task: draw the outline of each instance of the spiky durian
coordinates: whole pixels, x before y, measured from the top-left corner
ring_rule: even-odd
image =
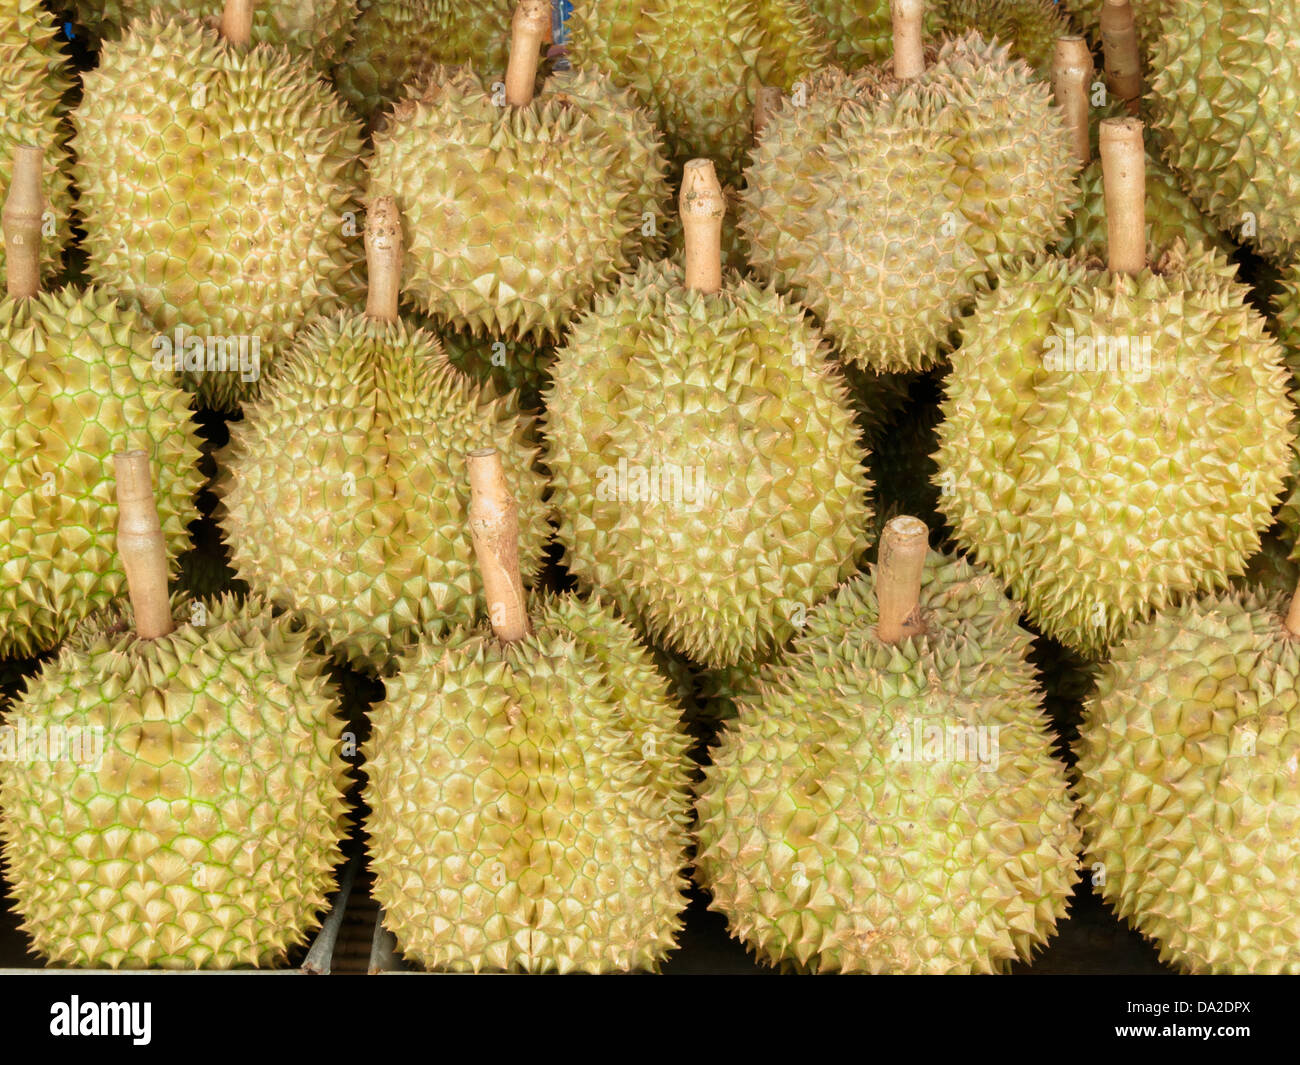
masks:
[[[537,574],[549,534],[543,502],[544,479],[534,467],[537,449],[527,441],[532,419],[520,415],[513,395],[497,398],[448,364],[437,337],[397,319],[397,291],[401,268],[400,223],[393,200],[371,201],[366,239],[371,265],[371,299],[367,315],[324,318],[303,331],[261,397],[247,407],[243,422],[232,423],[230,445],[219,455],[221,518],[236,572],[252,589],[305,619],[355,666],[383,673],[421,633],[471,623],[482,607],[472,588],[472,555],[462,533],[467,496],[464,486],[464,451],[475,446],[498,445],[512,458],[512,487],[523,507],[522,563],[529,580]]]
[[[400,104],[376,139],[370,186],[372,195],[394,195],[402,212],[409,247],[404,295],[441,324],[479,335],[539,342],[556,339],[574,315],[617,284],[618,276],[644,254],[657,252],[664,245],[665,166],[657,135],[646,116],[608,78],[593,74],[561,74],[550,78],[534,99],[535,43],[550,14],[545,0],[521,0],[505,89],[466,68],[438,68]]]
[[[93,280],[139,302],[167,345],[182,379],[203,404],[228,411],[256,395],[267,370],[311,313],[334,313],[360,299],[359,242],[348,235],[359,208],[360,132],[340,101],[307,64],[265,44],[248,50],[233,41],[247,38],[247,27],[226,23],[229,41],[196,20],[136,22],[121,39],[104,45],[99,66],[84,76],[85,94],[74,114],[77,181]]]
[[[1005,581],[1043,631],[1086,655],[1099,656],[1137,619],[1187,593],[1223,588],[1257,550],[1283,486],[1293,437],[1286,376],[1278,346],[1266,333],[1262,316],[1247,306],[1233,267],[1214,249],[1143,249],[1140,182],[1143,153],[1139,121],[1109,119],[1102,123],[1103,162],[1137,178],[1137,189],[1117,189],[1128,198],[1109,207],[1121,222],[1107,271],[1076,259],[1043,258],[1008,269],[978,302],[953,356],[938,450],[940,507],[952,523],[956,542]]]
[[[164,542],[149,494],[150,460],[136,451],[119,468],[120,550],[131,579],[133,609],[112,608],[82,622],[55,658],[45,664],[7,714],[3,743],[13,744],[0,777],[0,829],[6,878],[33,949],[56,964],[114,968],[219,968],[275,964],[315,926],[330,891],[346,825],[335,693],[325,674],[329,664],[303,630],[255,599],[243,607],[226,598],[202,606],[167,599]]]
[[[70,85],[68,63],[57,43],[53,20],[39,0],[5,0],[0,5],[0,82],[5,86],[0,101],[0,191],[9,189],[13,179],[11,162],[16,148],[31,145],[50,146],[52,166],[44,172],[42,195],[47,213],[42,220],[41,276],[48,280],[60,271],[62,252],[70,237],[69,215],[71,203],[69,176],[71,162],[64,145],[62,100]],[[4,268],[4,254],[0,251],[0,273]]]
[[[1300,169],[1294,164],[1300,151],[1300,71],[1294,59],[1295,42],[1300,36],[1300,8],[1291,0],[1223,0],[1210,4],[1175,4],[1164,12],[1159,24],[1161,36],[1153,51],[1149,101],[1154,123],[1162,131],[1167,158],[1199,206],[1223,228],[1268,256],[1287,261],[1300,255]]]
[[[359,13],[351,38],[333,73],[340,92],[366,117],[374,119],[383,108],[400,98],[403,87],[428,76],[436,66],[468,64],[481,71],[498,71],[506,68],[513,0],[478,0],[471,14],[452,0],[360,0]]]
[[[669,153],[678,166],[696,155],[713,158],[724,181],[736,184],[752,139],[750,120],[761,86],[774,86],[788,93],[822,63],[827,44],[813,28],[813,19],[801,0],[757,0],[733,4],[720,0],[610,0],[577,3],[569,20],[568,54],[576,68],[599,70],[635,92],[639,100],[657,113],[659,125],[667,133]]]
[[[606,972],[654,968],[673,946],[684,904],[689,740],[652,657],[626,624],[595,600],[548,596],[534,603],[530,621],[514,555],[515,512],[496,453],[489,449],[468,458],[473,487],[470,521],[492,628],[462,628],[441,639],[426,636],[405,658],[373,715],[373,736],[366,749],[371,865],[386,924],[406,956],[432,969]]]
[[[888,973],[995,972],[1028,957],[1052,935],[1077,877],[1077,833],[1063,765],[1054,758],[1033,669],[1026,658],[1031,636],[1017,625],[1019,606],[1005,597],[997,580],[962,561],[926,553],[927,530],[922,522],[902,516],[886,530],[880,567],[847,583],[808,616],[807,625],[776,664],[763,669],[756,691],[741,698],[738,720],[728,725],[699,791],[697,877],[735,935],[763,960],[821,971]]]
[[[1300,878],[1300,789],[1296,769],[1300,749],[1300,605],[1288,608],[1285,594],[1216,593],[1183,604],[1135,627],[1101,668],[1097,690],[1088,702],[1078,752],[1081,819],[1093,884],[1116,911],[1159,947],[1161,959],[1197,973],[1300,973],[1300,907],[1294,886]]]
[[[199,448],[185,393],[150,365],[150,326],[138,313],[97,288],[40,293],[37,266],[44,213],[42,152],[34,148],[19,148],[10,169],[13,179],[4,211],[9,297],[0,302],[0,572],[0,657],[31,655],[55,646],[81,620],[125,591],[125,575],[117,557],[109,456],[125,447],[146,449],[153,459],[164,532],[173,555],[184,549],[187,523],[196,516],[194,497],[201,479],[196,469]]]
[[[650,641],[715,668],[759,657],[789,636],[797,619],[853,568],[866,546],[867,482],[848,392],[815,327],[777,292],[720,270],[723,201],[711,163],[699,159],[686,165],[681,216],[687,228],[687,270],[668,262],[648,264],[577,322],[557,355],[545,401],[546,466],[551,470],[566,564],[581,586],[608,596]]]
[[[973,35],[946,42],[925,72],[901,80],[878,70],[854,79],[830,70],[811,82],[804,106],[784,107],[767,123],[748,174],[741,219],[754,269],[812,309],[845,359],[879,371],[920,370],[934,364],[950,341],[955,324],[996,261],[1038,251],[1059,237],[1076,190],[1066,128],[1047,88],[1023,62],[1011,60],[1006,49]],[[901,39],[909,41],[916,28],[900,18]]]
[[[348,40],[357,11],[357,0],[258,0],[252,22],[252,42],[286,47],[297,55],[311,59],[319,70],[328,70]],[[94,36],[102,39],[117,37],[134,21],[157,15],[164,17],[191,16],[202,17],[215,26],[222,14],[223,0],[207,0],[197,3],[192,0],[74,0],[73,5],[78,21]]]

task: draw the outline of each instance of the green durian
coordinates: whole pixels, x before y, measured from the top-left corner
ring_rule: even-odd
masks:
[[[1045,248],[1059,237],[1077,191],[1065,124],[1047,86],[1002,47],[972,35],[945,42],[919,78],[901,82],[882,70],[852,78],[831,69],[811,82],[803,105],[783,107],[767,123],[747,177],[741,221],[755,272],[802,302],[817,316],[844,359],[880,372],[921,371],[938,362],[983,279],[997,263]]]
[[[1294,844],[1300,824],[1300,790],[1295,766],[1300,755],[1300,638],[1286,620],[1288,595],[1230,592],[1195,598],[1134,627],[1101,669],[1096,692],[1088,701],[1078,752],[1081,821],[1093,885],[1121,917],[1158,946],[1161,959],[1195,973],[1300,974],[1300,908],[1294,887],[1300,876],[1300,857]]]
[[[549,79],[530,104],[511,105],[490,79],[467,68],[438,68],[395,109],[384,129],[377,134],[370,174],[371,195],[393,195],[402,211],[408,247],[403,296],[441,325],[478,336],[543,343],[557,340],[573,316],[612,288],[641,255],[656,255],[663,247],[664,206],[668,190],[659,139],[647,116],[607,78],[593,74],[558,74]]]
[[[390,279],[401,228],[392,199],[372,200],[367,221],[371,264],[372,303],[368,315],[320,318],[301,333],[259,399],[246,407],[244,420],[232,424],[230,445],[220,453],[219,514],[235,571],[255,591],[307,621],[353,666],[378,673],[390,672],[396,658],[424,632],[439,634],[474,621],[483,607],[473,588],[471,551],[463,536],[466,494],[464,451],[493,444],[510,456],[512,487],[525,513],[520,548],[525,576],[536,577],[550,532],[542,498],[546,480],[534,467],[538,449],[528,441],[532,418],[520,414],[513,394],[497,398],[450,365],[435,335],[396,318],[396,281]],[[376,296],[384,291],[392,298],[391,307]]]
[[[902,639],[885,643],[877,605],[883,570],[855,577],[809,614],[807,626],[740,702],[738,719],[728,724],[699,790],[696,876],[735,935],[763,961],[816,971],[941,974],[1001,971],[1044,945],[1062,918],[1077,874],[1076,831],[1064,767],[1054,756],[1033,668],[1026,658],[1031,636],[1017,624],[1019,611],[994,578],[959,560],[931,553],[924,561],[924,583],[905,609]],[[891,539],[903,524],[918,582],[927,533],[922,522],[899,517],[884,534]],[[892,572],[901,550],[891,541],[884,566]]]
[[[53,165],[44,171],[42,193],[46,212],[42,220],[41,276],[48,281],[60,272],[63,250],[70,240],[71,191],[69,177],[71,162],[64,143],[67,137],[62,127],[63,99],[71,84],[69,61],[56,41],[55,21],[38,0],[4,0],[0,5],[0,82],[5,86],[0,106],[0,190],[7,190],[13,181],[12,162],[14,150],[27,145],[48,146]],[[4,270],[5,254],[0,249],[0,272]]]
[[[428,76],[435,67],[469,64],[477,71],[505,71],[514,3],[510,0],[479,0],[471,14],[451,0],[360,0],[359,13],[350,41],[334,70],[334,79],[342,95],[369,119],[400,98],[403,88]]]
[[[693,157],[712,157],[724,182],[737,185],[752,139],[751,120],[760,87],[770,85],[789,93],[823,63],[828,48],[803,0],[601,0],[578,0],[568,21],[568,54],[576,69],[600,71],[634,92],[642,104],[652,110],[667,136],[668,152],[677,168]]]
[[[446,971],[607,972],[655,968],[673,946],[685,904],[690,739],[650,651],[599,601],[547,595],[534,600],[529,621],[519,571],[504,559],[514,550],[505,500],[475,488],[470,521],[477,545],[496,560],[482,563],[492,626],[460,628],[443,638],[426,636],[405,658],[373,713],[373,735],[365,749],[373,893],[403,954],[427,968]],[[495,461],[495,475],[501,477],[499,457],[480,453],[469,461]],[[501,579],[508,580],[508,597],[498,598]]]
[[[543,429],[566,565],[580,586],[610,598],[647,640],[713,669],[760,657],[791,635],[794,616],[808,609],[854,568],[867,544],[868,482],[848,391],[815,326],[778,293],[721,270],[717,243],[703,253],[722,280],[710,291],[673,262],[648,263],[575,323],[553,366]],[[684,223],[692,211],[721,227],[723,200],[709,161],[688,163],[682,197]]]
[[[1168,160],[1198,205],[1224,229],[1269,257],[1285,262],[1300,256],[1300,172],[1294,163],[1300,152],[1300,76],[1295,59],[1295,42],[1300,36],[1300,8],[1291,0],[1221,0],[1212,4],[1172,4],[1158,20],[1161,35],[1152,52],[1149,105]]]
[[[267,373],[309,315],[336,313],[361,299],[359,241],[352,236],[359,210],[361,133],[341,102],[306,63],[267,45],[241,49],[195,19],[133,23],[123,38],[104,44],[98,68],[84,75],[85,95],[74,113],[77,184],[86,225],[91,278],[140,304],[171,351],[155,348],[188,366],[178,375],[204,405],[230,411],[256,396]],[[229,365],[237,341],[242,358],[237,372]]]
[[[148,566],[161,593],[137,613],[115,606],[84,621],[6,713],[6,742],[15,746],[0,777],[0,827],[5,875],[32,949],[56,965],[102,968],[222,968],[275,965],[316,926],[332,887],[346,825],[336,694],[326,675],[329,663],[301,628],[256,599],[240,606],[227,597],[202,605],[166,599],[163,545],[155,514]],[[118,496],[124,516],[119,542],[125,555],[141,540],[119,478]],[[148,490],[149,459],[138,451],[133,480]],[[138,560],[132,578],[133,602],[141,593]]]

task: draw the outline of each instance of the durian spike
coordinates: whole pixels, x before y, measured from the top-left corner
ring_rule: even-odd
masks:
[[[512,19],[509,55],[505,84],[506,102],[513,107],[526,106],[532,102],[540,52],[551,18],[551,7],[548,0],[520,0]]]
[[[1100,124],[1099,149],[1102,165],[1104,198],[1107,223],[1109,269],[1114,273],[1137,274],[1145,268],[1145,153],[1143,141],[1143,123],[1134,117],[1103,119]]]
[[[760,137],[763,130],[774,115],[781,110],[784,104],[784,98],[781,90],[773,86],[760,86],[757,93],[753,115],[753,132],[756,140]]]
[[[394,196],[379,196],[370,203],[367,215],[364,240],[368,271],[368,295],[366,313],[373,320],[396,322],[399,317],[398,307],[403,257],[403,245],[400,214]]]
[[[878,607],[877,637],[884,643],[895,644],[906,638],[923,634],[925,629],[918,607],[924,565],[929,545],[929,529],[923,521],[909,516],[898,516],[889,521],[882,533],[875,582]]]
[[[1095,68],[1091,52],[1084,38],[1079,35],[1067,35],[1056,39],[1051,75],[1053,91],[1057,103],[1064,113],[1072,142],[1072,152],[1081,165],[1086,166],[1091,160],[1089,91]]]
[[[500,455],[494,447],[475,449],[468,456],[470,488],[469,526],[489,611],[489,620],[494,633],[502,643],[518,642],[531,632],[518,556],[518,507],[506,481]]]
[[[1292,635],[1300,636],[1300,585],[1299,583],[1290,601],[1288,612],[1283,625]]]
[[[891,0],[891,10],[893,37],[893,71],[896,78],[906,80],[918,78],[925,70],[923,43],[923,20],[926,6],[924,0]]]
[[[221,36],[232,45],[239,47],[247,47],[251,42],[253,18],[253,0],[226,0],[220,21],[219,31]]]
[[[705,157],[687,161],[684,167],[679,203],[685,246],[685,283],[687,287],[706,293],[717,293],[721,288],[721,241],[722,225],[725,214],[725,201],[713,162]]]
[[[2,212],[6,262],[6,278],[8,295],[16,300],[37,296],[40,290],[40,263],[41,231],[44,206],[42,192],[43,150],[37,147],[20,146],[15,148],[12,163],[12,179]]]
[[[171,633],[174,629],[169,600],[166,546],[161,529],[151,481],[151,466],[148,454],[143,449],[114,454],[114,470],[119,517],[117,527],[117,547],[126,575],[138,636],[142,639],[154,639]]]
[[[1109,89],[1123,100],[1130,111],[1136,113],[1138,99],[1142,92],[1141,63],[1133,8],[1130,0],[1104,0],[1100,17],[1100,25],[1107,85]]]

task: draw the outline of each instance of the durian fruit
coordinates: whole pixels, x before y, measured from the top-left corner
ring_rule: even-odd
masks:
[[[1110,229],[1109,270],[1079,259],[1040,258],[1003,271],[996,288],[981,297],[953,356],[937,458],[945,491],[939,503],[961,548],[1001,577],[1044,633],[1093,658],[1103,655],[1131,623],[1184,595],[1224,588],[1257,550],[1287,472],[1293,433],[1282,355],[1221,252],[1175,244],[1164,250],[1144,246],[1142,124],[1134,118],[1102,121],[1101,146]]]
[[[1002,971],[1014,960],[1026,960],[1054,933],[1077,877],[1077,836],[1064,767],[1054,756],[1017,603],[1006,599],[998,582],[961,560],[928,553],[925,523],[902,515],[885,530],[879,566],[847,583],[809,615],[806,626],[777,664],[764,669],[756,692],[741,699],[738,720],[728,725],[699,791],[697,877],[736,936],[763,961],[817,971],[942,974]]]
[[[1056,247],[1060,254],[1084,253],[1099,258],[1105,258],[1107,229],[1101,161],[1094,158],[1090,97],[1095,71],[1092,56],[1082,36],[1065,36],[1058,41],[1053,72],[1053,89],[1074,135],[1074,149],[1083,167],[1079,180],[1081,193],[1066,233]],[[1164,248],[1180,237],[1190,246],[1201,244],[1212,246],[1228,256],[1233,246],[1187,195],[1174,174],[1148,146],[1145,165],[1146,183],[1145,207],[1148,243]],[[1114,100],[1103,109],[1103,117],[1123,117],[1123,105]]]
[[[196,19],[136,21],[120,40],[104,44],[99,67],[84,76],[85,95],[74,113],[77,184],[86,225],[91,278],[139,302],[158,331],[154,358],[181,365],[180,377],[205,406],[231,411],[253,397],[305,317],[336,312],[360,299],[358,241],[348,235],[360,206],[360,130],[341,102],[305,62],[271,46],[248,47],[251,11],[247,0],[229,0],[220,35]]]
[[[9,734],[30,756],[9,761],[0,775],[0,830],[6,879],[33,949],[54,964],[98,968],[222,968],[275,965],[312,930],[332,888],[345,826],[346,769],[340,754],[336,693],[327,677],[328,659],[313,649],[307,632],[256,599],[241,607],[226,598],[201,606],[167,598],[167,550],[150,490],[150,458],[138,450],[116,456],[118,548],[130,581],[131,607],[115,606],[85,621],[34,678],[6,715]]]
[[[40,292],[44,174],[42,150],[25,145],[5,164],[13,178],[3,212],[9,297],[0,302],[0,574],[0,658],[29,656],[55,646],[81,620],[123,593],[126,578],[117,557],[109,457],[123,447],[146,449],[153,458],[163,529],[173,556],[184,548],[187,523],[196,516],[194,497],[201,479],[196,468],[200,452],[185,393],[149,365],[150,328],[140,314],[96,288]]]
[[[1295,771],[1300,752],[1300,598],[1259,592],[1219,592],[1190,600],[1135,627],[1101,670],[1097,690],[1088,702],[1078,753],[1081,820],[1094,885],[1119,914],[1158,946],[1162,960],[1199,974],[1300,974],[1300,905],[1294,885],[1300,880],[1300,782]]]
[[[1153,52],[1149,103],[1155,127],[1163,133],[1168,160],[1198,205],[1224,229],[1269,257],[1284,261],[1300,257],[1300,169],[1295,166],[1300,150],[1300,68],[1295,61],[1295,43],[1300,37],[1300,7],[1291,0],[1221,0],[1212,4],[1175,4],[1160,21],[1161,36]]]
[[[404,956],[436,971],[603,972],[654,969],[671,949],[682,924],[690,741],[652,655],[625,624],[598,601],[548,595],[533,601],[530,618],[517,560],[518,512],[496,451],[481,448],[468,455],[471,500],[468,523],[478,558],[490,626],[463,627],[442,638],[427,636],[406,656],[373,715],[373,736],[364,749],[368,782],[364,795],[376,898]]]
[[[848,390],[813,323],[778,293],[721,270],[721,237],[724,203],[712,162],[695,159],[685,166],[680,212],[686,232],[686,269],[670,262],[647,264],[576,322],[553,366],[543,429],[566,565],[581,587],[608,596],[649,641],[713,669],[758,658],[789,638],[797,618],[853,570],[867,544],[868,483]]]
[[[534,98],[537,45],[550,19],[546,0],[521,0],[513,24],[512,48],[504,88],[468,68],[438,68],[395,109],[384,129],[376,135],[370,178],[370,194],[395,196],[403,217],[408,249],[404,297],[440,324],[475,335],[540,343],[557,339],[573,315],[612,288],[640,256],[657,254],[664,246],[663,213],[668,190],[658,134],[628,94],[600,74],[554,75]]]
[[[402,270],[401,223],[391,197],[370,201],[365,242],[370,266],[370,298],[365,316],[340,315],[318,321],[302,332],[263,394],[231,428],[231,443],[219,455],[219,520],[225,532],[235,571],[253,589],[308,622],[353,666],[382,674],[421,633],[471,623],[482,609],[472,581],[473,559],[462,534],[467,497],[464,487],[464,451],[477,446],[498,445],[512,458],[512,486],[527,519],[521,540],[523,569],[530,580],[538,574],[549,533],[544,478],[534,467],[538,449],[527,441],[533,419],[519,415],[513,395],[498,398],[450,366],[435,335],[400,322],[396,305]]]
[[[57,44],[53,20],[39,0],[5,0],[0,5],[0,83],[5,87],[0,100],[0,189],[10,189],[13,180],[12,161],[16,149],[31,144],[50,145],[53,165],[44,173],[42,195],[48,213],[42,220],[43,239],[40,264],[42,277],[48,281],[60,271],[62,252],[70,237],[69,215],[71,204],[69,173],[71,163],[64,145],[62,99],[70,86],[69,63]],[[0,252],[0,270],[4,269],[4,257]]]
[[[880,69],[853,79],[832,69],[811,82],[804,105],[783,108],[768,122],[746,178],[741,219],[755,272],[812,309],[845,360],[881,372],[921,371],[937,363],[982,281],[996,262],[1038,251],[1058,239],[1077,191],[1067,129],[1045,83],[1001,47],[973,35],[946,41],[925,68],[919,30],[920,0],[899,0],[894,75]]]
[[[790,93],[826,59],[827,42],[814,28],[813,16],[802,0],[577,0],[569,20],[568,55],[579,70],[598,70],[634,92],[643,105],[652,109],[667,137],[669,153],[677,167],[698,155],[713,158],[723,181],[737,186],[751,142],[751,119],[761,86],[771,86]]]
[[[350,35],[357,12],[357,0],[259,0],[253,13],[252,42],[285,47],[295,54],[311,60],[319,70],[328,71],[333,60],[340,55]],[[74,0],[73,6],[79,23],[94,37],[101,39],[118,37],[132,22],[158,15],[164,17],[199,16],[215,25],[223,11],[222,0],[207,0],[197,3],[192,0]]]
[[[469,64],[478,71],[505,69],[514,0],[479,0],[470,12],[450,0],[361,0],[351,39],[334,69],[334,80],[342,95],[366,117],[372,120],[388,105],[399,99],[403,88],[429,75],[436,66]]]

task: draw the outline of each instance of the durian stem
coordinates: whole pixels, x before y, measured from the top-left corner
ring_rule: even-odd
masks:
[[[518,642],[531,632],[518,556],[518,507],[506,481],[500,455],[496,448],[476,449],[468,454],[470,490],[469,524],[489,612],[489,620],[496,637],[504,643]]]
[[[153,494],[149,456],[143,449],[114,454],[114,469],[119,516],[117,527],[117,549],[125,570],[138,636],[142,639],[154,639],[171,633],[174,628],[169,599],[166,545],[162,532]]]
[[[547,0],[520,0],[512,18],[511,39],[505,85],[506,100],[509,105],[517,107],[529,105],[532,101],[540,53],[551,18],[551,8]]]
[[[1142,92],[1141,64],[1133,8],[1130,0],[1104,0],[1100,18],[1100,27],[1108,88],[1129,106],[1130,110],[1136,112],[1136,103]]]
[[[753,132],[755,139],[759,138],[773,116],[782,109],[784,102],[783,94],[779,88],[771,86],[760,86],[756,96],[753,117]]]
[[[1108,265],[1112,273],[1138,274],[1145,268],[1145,157],[1142,122],[1133,118],[1105,118],[1100,124],[1099,147],[1103,173],[1103,184],[1108,236]]]
[[[1085,167],[1091,160],[1089,109],[1089,89],[1095,70],[1091,52],[1083,36],[1069,35],[1056,39],[1051,76],[1055,99],[1063,112],[1072,140],[1072,154]]]
[[[1300,636],[1300,584],[1298,584],[1290,602],[1288,612],[1284,621],[1284,626],[1292,635]]]
[[[883,643],[896,644],[906,638],[922,634],[925,630],[918,607],[924,565],[928,549],[929,531],[925,523],[913,517],[899,516],[889,522],[882,533],[876,575],[876,589],[878,608],[877,636]]]
[[[403,259],[403,244],[400,214],[395,199],[391,196],[381,196],[371,201],[367,214],[364,242],[366,251],[368,274],[368,287],[367,316],[375,320],[395,322],[399,319],[398,307]]]
[[[725,214],[725,202],[713,163],[710,159],[698,158],[687,162],[684,167],[679,203],[685,246],[685,283],[688,288],[707,293],[717,293],[721,288],[721,241],[722,225]]]
[[[253,18],[253,0],[226,0],[220,22],[219,32],[224,39],[236,47],[247,47],[251,42]]]
[[[893,37],[893,69],[896,79],[905,80],[917,78],[924,72],[923,26],[925,7],[925,0],[891,0],[891,10]]]
[[[41,232],[44,206],[42,191],[43,151],[38,147],[21,146],[15,148],[12,163],[12,179],[2,212],[6,262],[6,278],[8,295],[16,300],[35,297],[40,292],[40,264]]]

